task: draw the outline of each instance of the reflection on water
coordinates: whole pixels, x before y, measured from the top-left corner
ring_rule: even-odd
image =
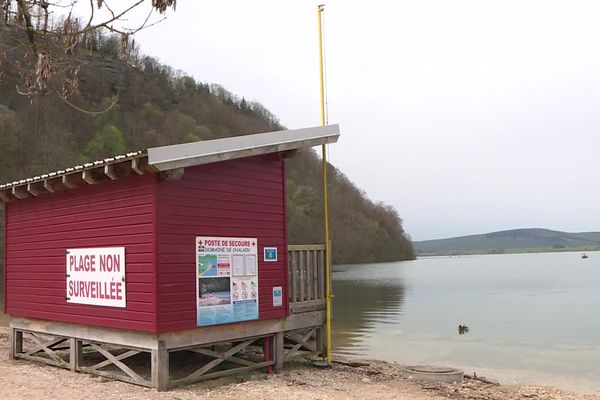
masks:
[[[497,379],[506,384],[521,383],[552,384],[581,391],[600,393],[600,318],[596,317],[600,300],[600,253],[591,253],[586,261],[577,253],[552,253],[459,257],[425,258],[410,262],[336,266],[333,274],[334,286],[333,327],[334,353],[413,364],[433,364],[456,367]]]
[[[401,284],[389,285],[376,280],[359,282],[353,280],[351,275],[343,280],[343,273],[338,273],[335,285],[335,293],[336,299],[334,305],[335,327],[334,333],[335,337],[335,343],[340,343],[336,347],[337,354],[347,354],[368,356],[369,348],[365,344],[365,338],[373,338],[375,327],[381,324],[386,324],[398,318],[402,312],[402,305],[404,301],[404,288]]]

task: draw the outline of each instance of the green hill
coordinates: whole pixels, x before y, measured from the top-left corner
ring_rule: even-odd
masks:
[[[250,102],[231,93],[219,85],[199,82],[181,72],[160,63],[152,57],[138,55],[124,59],[119,54],[119,38],[99,34],[80,46],[82,61],[80,93],[70,100],[85,110],[101,110],[117,98],[118,102],[109,112],[95,116],[78,111],[54,95],[42,96],[33,101],[16,93],[15,87],[19,82],[19,75],[5,63],[0,63],[0,180],[4,182],[31,176],[126,152],[157,146],[284,129],[276,117],[258,102]],[[333,263],[379,262],[414,258],[411,242],[395,209],[382,203],[373,203],[341,171],[328,164]],[[323,243],[321,177],[321,160],[314,151],[304,151],[288,161],[289,240],[291,244]],[[0,53],[19,40],[13,30],[1,27]],[[0,250],[4,240],[0,235]],[[0,222],[4,220],[0,210]]]
[[[495,232],[484,234],[464,236],[437,240],[419,241],[414,242],[414,248],[418,255],[478,254],[508,253],[515,252],[573,251],[579,251],[600,250],[600,232],[572,233],[535,228],[529,229],[518,229]]]

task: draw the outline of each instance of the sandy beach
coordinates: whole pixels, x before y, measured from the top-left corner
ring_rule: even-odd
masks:
[[[0,361],[0,399],[7,400],[37,399],[54,400],[77,399],[132,400],[137,399],[152,400],[156,399],[177,400],[206,399],[261,399],[270,400],[293,399],[328,399],[332,400],[351,399],[412,399],[423,400],[446,399],[484,399],[488,400],[513,399],[557,399],[600,400],[600,396],[573,393],[550,387],[524,386],[504,386],[467,378],[462,383],[450,384],[414,381],[400,376],[401,365],[378,361],[366,361],[367,366],[353,367],[336,363],[331,371],[312,368],[305,359],[288,365],[283,373],[274,375],[258,373],[232,378],[221,378],[163,392],[84,374],[74,373],[59,368],[34,364],[29,362],[8,360],[8,329],[0,326],[0,352],[3,356]]]

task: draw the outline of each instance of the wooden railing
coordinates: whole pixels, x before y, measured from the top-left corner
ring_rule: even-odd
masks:
[[[288,289],[290,308],[292,313],[298,313],[324,309],[325,305],[325,245],[288,245],[288,275],[289,291]]]

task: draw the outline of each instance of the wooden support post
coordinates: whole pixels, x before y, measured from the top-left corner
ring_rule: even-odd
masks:
[[[40,191],[34,186],[30,183],[28,184],[27,185],[27,192],[34,196],[35,197],[40,195]]]
[[[17,355],[23,352],[23,332],[18,330],[14,328],[10,328],[10,340],[9,357],[14,360],[18,358]]]
[[[277,332],[275,335],[273,349],[273,354],[275,362],[275,372],[278,373],[282,372],[283,368],[284,354],[284,332]]]
[[[319,355],[325,355],[326,351],[327,342],[326,335],[326,329],[325,325],[317,328],[317,331],[315,337],[316,345],[316,349],[319,353]]]
[[[163,348],[153,349],[151,355],[152,360],[151,363],[152,385],[159,391],[164,391],[168,390],[169,386],[169,354],[168,350]]]
[[[63,175],[62,178],[62,183],[65,187],[69,189],[73,189],[77,188],[77,185],[75,183],[71,182],[67,175]]]
[[[95,178],[91,176],[91,170],[83,170],[82,173],[81,177],[83,181],[84,181],[90,185],[93,185],[99,183],[101,182],[95,179]]]
[[[275,356],[273,351],[274,349],[274,338],[273,336],[270,336],[263,338],[263,346],[262,344],[263,350],[264,360],[265,362],[269,361],[273,361]],[[273,370],[272,366],[268,366],[266,370],[267,374],[273,374]]]
[[[25,191],[25,192],[16,189],[18,188],[14,187],[12,189],[12,195],[18,199],[22,199],[30,197],[30,195],[29,193]]]
[[[140,169],[139,165],[139,159],[132,159],[131,162],[131,169],[139,175],[143,175],[145,173]]]
[[[69,365],[71,371],[78,371],[81,361],[82,353],[82,341],[75,338],[69,338],[70,348]]]
[[[47,180],[44,180],[44,184],[43,185],[45,190],[50,193],[54,193],[55,191],[53,187],[49,180],[45,179]]]
[[[105,165],[104,168],[104,174],[110,178],[112,180],[117,180],[118,178],[117,174],[114,171],[112,167],[112,165]]]

